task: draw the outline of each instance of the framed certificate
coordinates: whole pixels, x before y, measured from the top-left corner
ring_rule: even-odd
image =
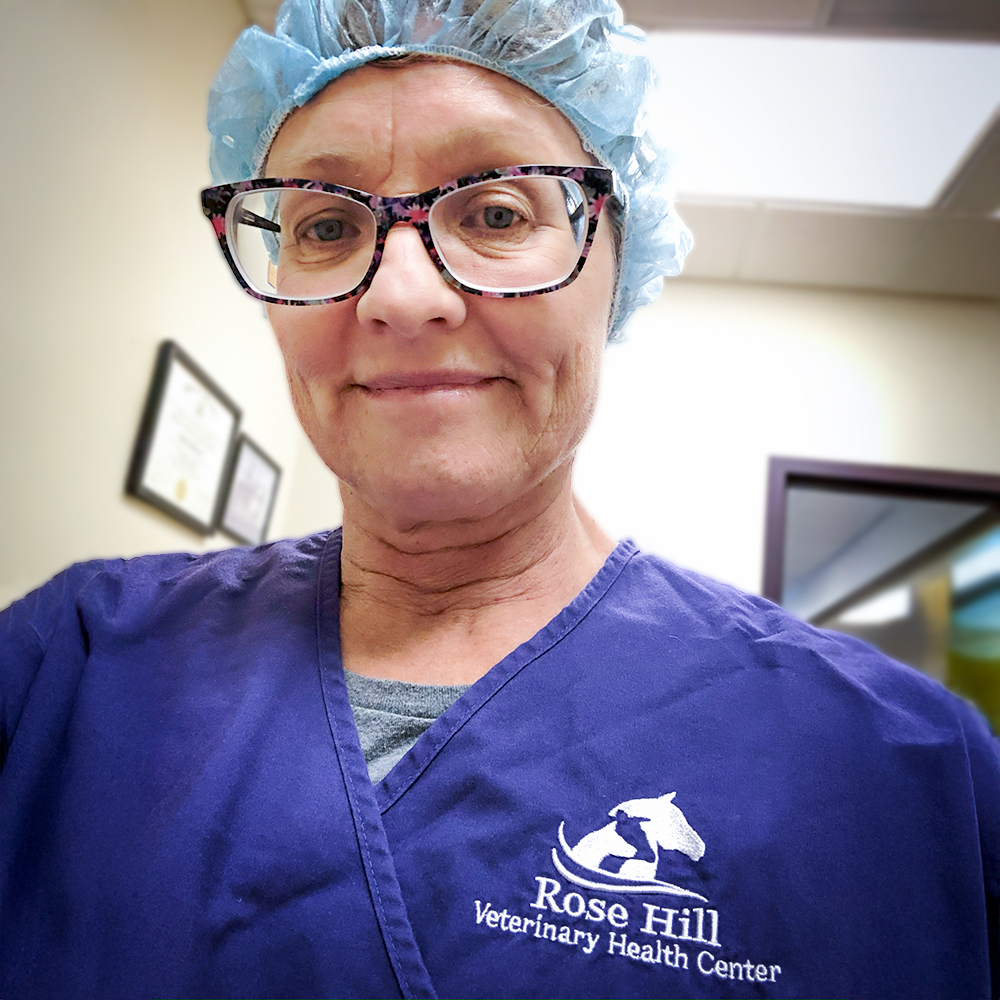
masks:
[[[174,342],[166,341],[160,345],[153,379],[136,444],[126,487],[127,492],[155,506],[202,534],[210,534],[218,523],[225,479],[231,451],[241,417],[241,411],[207,374]]]
[[[257,545],[264,541],[276,497],[281,474],[280,468],[267,454],[244,433],[238,437],[226,491],[226,496],[220,523],[221,529],[237,540],[248,544]]]

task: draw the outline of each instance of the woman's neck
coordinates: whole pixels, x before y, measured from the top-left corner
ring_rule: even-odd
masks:
[[[537,632],[580,592],[605,561],[615,545],[574,498],[567,482],[550,484],[515,513],[501,511],[481,520],[466,519],[402,529],[366,506],[348,487],[344,491],[341,610],[341,644],[345,666],[358,673],[431,684],[472,684],[508,653]]]

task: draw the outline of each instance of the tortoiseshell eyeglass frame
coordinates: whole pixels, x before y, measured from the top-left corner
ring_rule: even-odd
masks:
[[[284,305],[320,305],[344,300],[361,294],[369,287],[380,264],[387,234],[399,222],[411,225],[419,232],[430,259],[449,284],[467,293],[493,298],[515,298],[547,293],[569,285],[579,274],[590,252],[604,203],[614,192],[613,172],[607,168],[592,166],[525,165],[491,170],[480,174],[466,176],[420,193],[395,197],[378,195],[315,180],[279,178],[265,178],[209,187],[202,192],[203,212],[212,224],[224,255],[241,286],[253,297],[265,302]],[[429,222],[430,209],[438,199],[464,187],[492,180],[533,176],[563,177],[579,184],[585,196],[588,226],[579,259],[568,276],[549,286],[516,291],[485,290],[465,285],[450,273],[435,248]],[[326,192],[349,198],[369,208],[376,220],[376,239],[371,266],[356,287],[349,291],[330,297],[289,299],[261,292],[249,284],[230,249],[233,199],[242,192],[289,188]]]

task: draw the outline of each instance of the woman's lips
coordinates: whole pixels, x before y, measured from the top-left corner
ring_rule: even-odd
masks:
[[[396,373],[385,374],[356,384],[366,392],[374,395],[391,394],[404,394],[453,391],[485,386],[497,380],[497,377],[475,372],[457,371],[432,371],[428,372]]]

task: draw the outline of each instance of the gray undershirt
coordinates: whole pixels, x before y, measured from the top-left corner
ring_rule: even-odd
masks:
[[[427,728],[468,689],[468,685],[426,685],[397,680],[370,677],[345,670],[347,692],[371,780],[374,784],[381,780],[405,754]]]

